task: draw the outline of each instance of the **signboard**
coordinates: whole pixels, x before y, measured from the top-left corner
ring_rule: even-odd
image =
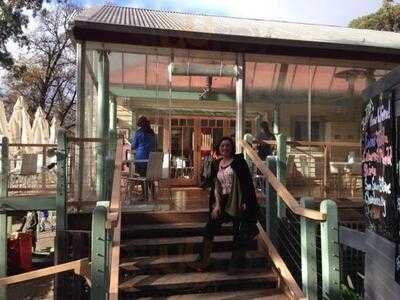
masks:
[[[395,171],[396,171],[394,155],[395,156],[394,150],[396,145],[394,109],[393,92],[387,92],[370,99],[365,108],[362,123],[363,141],[362,139],[363,153],[362,173],[363,185],[363,198],[369,227],[378,234],[392,241],[398,241],[397,224],[397,202],[396,191],[397,185]]]

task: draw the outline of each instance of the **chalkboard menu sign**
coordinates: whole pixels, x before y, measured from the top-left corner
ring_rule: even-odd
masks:
[[[392,241],[397,241],[397,208],[395,170],[394,150],[396,144],[394,115],[393,96],[393,92],[387,92],[370,99],[365,107],[362,122],[363,141],[362,139],[363,153],[362,173],[363,185],[363,195],[366,212],[370,229],[374,230],[378,234]]]

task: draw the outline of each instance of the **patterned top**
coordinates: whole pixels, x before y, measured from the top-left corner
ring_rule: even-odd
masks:
[[[217,177],[220,183],[221,183],[222,193],[224,195],[230,194],[232,190],[233,174],[233,170],[229,164],[227,167],[221,167],[221,165],[220,164],[219,169],[217,175]]]

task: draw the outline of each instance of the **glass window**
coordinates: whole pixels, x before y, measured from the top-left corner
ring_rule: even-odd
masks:
[[[110,84],[122,84],[122,53],[115,52],[111,52],[109,56],[109,78]]]
[[[145,85],[146,65],[146,55],[140,54],[124,53],[123,59],[124,65],[124,84],[128,84],[142,87]]]

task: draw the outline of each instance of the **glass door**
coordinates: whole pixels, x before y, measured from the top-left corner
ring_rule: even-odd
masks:
[[[189,118],[171,118],[171,136],[170,140],[171,158],[170,164],[171,168],[171,184],[176,185],[192,185],[196,184],[197,178],[195,159],[195,149],[197,148],[195,136],[194,120]]]

